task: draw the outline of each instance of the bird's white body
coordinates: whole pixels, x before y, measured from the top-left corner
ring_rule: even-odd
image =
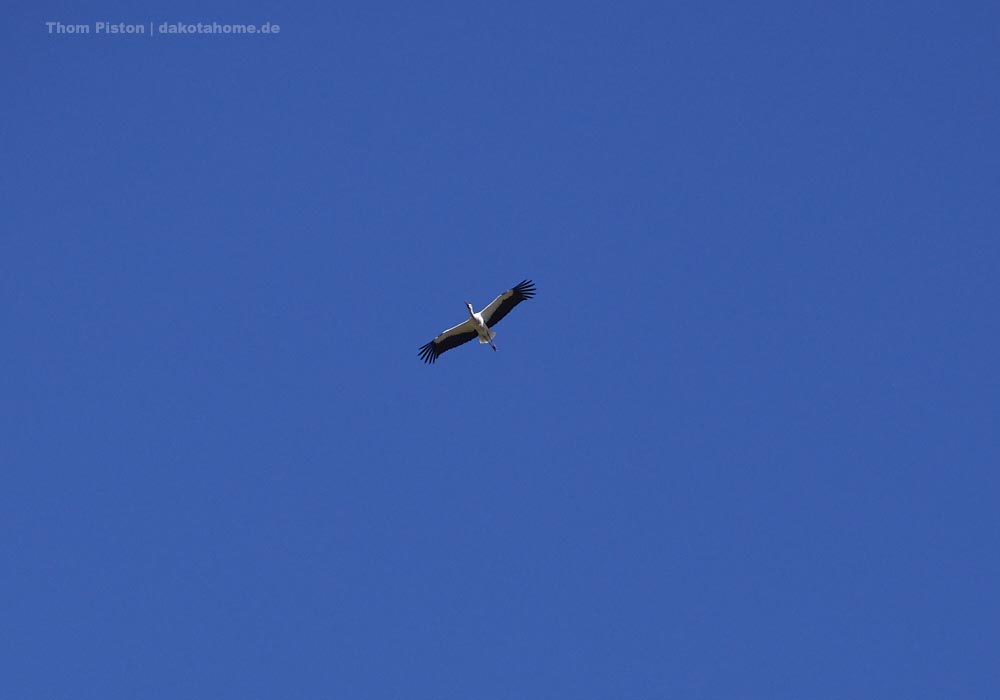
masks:
[[[481,313],[474,312],[471,303],[466,302],[474,329],[478,335],[479,344],[491,344],[496,335],[495,331],[492,331],[487,325]],[[495,345],[492,349],[496,350]]]

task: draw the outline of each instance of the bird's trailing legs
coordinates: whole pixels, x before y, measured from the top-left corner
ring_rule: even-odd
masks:
[[[495,352],[497,349],[495,345],[491,339],[490,344],[490,345]]]

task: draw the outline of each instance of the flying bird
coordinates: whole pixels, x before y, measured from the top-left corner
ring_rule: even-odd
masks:
[[[480,344],[490,344],[493,350],[497,349],[493,341],[496,333],[491,329],[522,301],[532,298],[535,294],[533,281],[525,280],[512,288],[502,293],[480,312],[475,313],[471,302],[465,302],[470,318],[445,331],[420,348],[419,356],[427,363],[434,363],[442,353],[470,341],[478,336]]]

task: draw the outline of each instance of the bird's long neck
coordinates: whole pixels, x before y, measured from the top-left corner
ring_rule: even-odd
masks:
[[[470,303],[466,303],[466,304],[470,317],[474,317],[474,311],[472,306]]]

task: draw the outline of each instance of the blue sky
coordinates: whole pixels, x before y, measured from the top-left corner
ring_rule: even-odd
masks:
[[[12,10],[3,25],[0,413],[1,696],[15,698],[994,698],[1000,690],[998,355],[1000,16],[995,3],[300,3],[178,3],[169,10],[141,3],[44,3]],[[417,347],[525,277],[539,290],[498,326],[498,352],[468,344],[425,367]],[[278,23],[282,32],[268,37],[48,35],[45,21]]]

